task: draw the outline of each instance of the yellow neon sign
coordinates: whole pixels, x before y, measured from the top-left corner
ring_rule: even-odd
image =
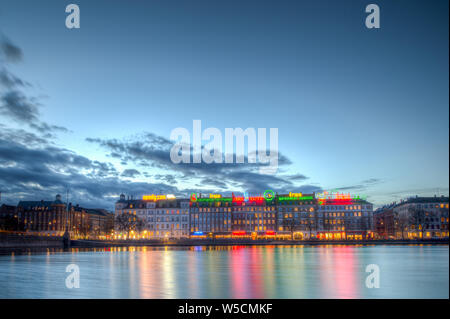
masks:
[[[171,194],[167,195],[158,195],[152,194],[150,195],[145,195],[143,196],[143,200],[150,201],[164,200],[169,199],[174,199],[175,197],[175,196]]]
[[[289,197],[302,197],[302,193],[294,193],[290,192],[289,195]]]
[[[222,195],[220,194],[214,194],[210,193],[209,196],[209,198],[213,199],[217,199],[222,197]]]

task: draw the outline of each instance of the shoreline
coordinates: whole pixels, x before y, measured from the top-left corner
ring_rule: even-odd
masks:
[[[63,248],[91,248],[124,247],[142,247],[140,246],[157,247],[167,246],[174,247],[201,246],[296,246],[300,245],[305,246],[334,245],[363,245],[367,246],[372,245],[449,245],[449,239],[401,240],[342,240],[338,241],[326,240],[262,240],[240,239],[190,239],[168,240],[117,240],[113,241],[107,240],[83,240],[81,239],[66,241],[61,237],[44,237],[29,235],[7,235],[3,234],[0,238],[0,250],[8,249]]]
[[[202,246],[300,246],[341,245],[362,245],[366,246],[375,245],[449,245],[449,240],[423,240],[419,241],[415,240],[397,240],[345,241],[327,241],[323,240],[317,241],[272,241],[242,240],[193,240],[171,241],[164,242],[146,241],[109,242],[85,240],[73,240],[70,247],[77,248],[115,247],[154,247],[168,246],[173,247]]]
[[[433,240],[421,241],[373,241],[369,242],[365,241],[337,242],[318,241],[314,242],[308,241],[278,241],[262,243],[258,242],[244,242],[240,241],[232,242],[212,242],[204,241],[200,242],[166,243],[161,242],[148,244],[144,242],[114,243],[98,241],[73,241],[71,246],[65,248],[64,245],[36,245],[0,245],[0,255],[39,253],[50,252],[56,253],[61,252],[73,252],[73,250],[88,251],[108,251],[111,249],[124,249],[124,251],[133,248],[157,248],[162,249],[167,248],[178,249],[188,249],[194,247],[203,247],[202,251],[208,248],[221,247],[237,247],[266,246],[272,248],[276,247],[299,246],[309,247],[320,246],[357,246],[361,247],[376,246],[449,246],[449,241],[437,241]]]

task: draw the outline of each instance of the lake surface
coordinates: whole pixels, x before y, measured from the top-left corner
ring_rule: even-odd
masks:
[[[49,250],[42,252],[3,253],[0,257],[0,298],[449,298],[449,249],[447,245],[383,246],[344,246],[324,245],[320,246],[232,246],[210,247],[138,247],[95,249]],[[365,268],[372,263],[379,266],[379,288],[367,288],[366,283],[368,273]],[[66,288],[66,279],[71,273],[65,270],[70,263],[79,266],[79,288]]]

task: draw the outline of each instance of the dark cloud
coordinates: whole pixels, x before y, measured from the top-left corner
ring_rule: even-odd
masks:
[[[27,125],[31,128],[49,138],[54,137],[54,133],[59,132],[68,132],[67,128],[61,126],[53,125],[47,123],[39,120],[40,113],[39,110],[40,105],[34,98],[29,98],[20,91],[12,88],[0,96],[0,114],[1,114],[13,120],[22,125]]]
[[[134,169],[126,169],[122,172],[121,176],[126,177],[133,178],[141,174],[138,170]]]
[[[70,201],[93,207],[103,207],[112,209],[112,203],[122,191],[139,196],[146,193],[163,192],[180,194],[177,188],[161,183],[130,182],[120,179],[116,170],[112,164],[91,160],[66,149],[47,145],[40,147],[34,147],[14,141],[0,138],[0,189],[4,197],[9,198],[12,204],[16,204],[19,199],[50,199],[57,193],[65,193],[68,188],[70,192]]]
[[[286,177],[287,179],[295,181],[303,181],[308,179],[308,177],[302,174],[294,174],[296,175],[291,175]]]
[[[208,177],[201,180],[201,184],[198,184],[202,187],[204,187],[206,185],[212,185],[218,188],[219,189],[225,189],[229,186],[224,182],[213,178]]]
[[[4,67],[0,72],[0,83],[3,87],[11,89],[17,86],[20,87],[27,87],[31,86],[28,82],[24,81],[21,79],[12,74],[7,70]]]
[[[46,138],[41,136],[36,135],[35,133],[29,132],[23,129],[16,129],[10,128],[0,123],[0,139],[7,140],[12,140],[22,144],[26,144],[30,146],[42,146],[47,145],[52,143]]]
[[[29,123],[30,127],[43,134],[48,137],[52,137],[54,132],[59,132],[66,133],[70,131],[66,128],[61,126],[55,125],[51,125],[44,122],[40,122],[36,123]]]
[[[259,192],[269,188],[291,188],[296,187],[295,182],[307,180],[306,175],[298,174],[284,177],[275,175],[261,174],[258,170],[265,164],[255,163],[249,163],[247,158],[244,159],[244,163],[214,163],[208,164],[203,162],[199,163],[184,163],[174,164],[170,158],[170,150],[174,142],[151,133],[144,133],[141,136],[125,140],[111,139],[87,138],[88,142],[95,143],[106,149],[110,152],[110,156],[118,158],[127,163],[132,162],[140,166],[157,168],[167,170],[174,172],[165,181],[171,183],[176,180],[197,180],[201,181],[200,185],[209,186],[221,190],[240,188],[250,191]],[[278,166],[286,166],[292,163],[290,160],[282,154],[278,154]],[[161,178],[158,174],[155,178]]]
[[[7,92],[0,97],[0,112],[5,115],[19,122],[23,122],[28,123],[38,122],[39,111],[37,105],[28,100],[21,92],[14,90]]]
[[[54,134],[60,132],[69,132],[66,128],[61,126],[49,124],[40,120],[40,107],[42,106],[36,98],[28,96],[23,90],[32,85],[13,74],[4,66],[0,71],[0,114],[22,125],[27,125],[32,129],[42,134],[43,138],[55,138]],[[20,49],[12,44],[9,40],[3,39],[0,46],[0,54],[6,57],[6,61],[20,61],[22,58],[22,53]]]
[[[373,178],[368,179],[361,182],[364,184],[376,184],[381,182],[381,179]]]
[[[337,188],[337,190],[342,191],[355,191],[360,190],[358,191],[365,190],[374,185],[381,183],[383,181],[380,179],[375,178],[371,178],[366,180],[365,180],[358,184],[354,185],[345,186]]]
[[[177,182],[176,177],[174,175],[170,174],[157,174],[153,176],[153,177],[158,180],[164,181],[170,184],[176,184]],[[149,175],[148,177],[150,177]]]
[[[5,37],[4,36],[1,40],[0,47],[0,52],[6,59],[6,61],[11,62],[18,62],[22,60],[23,58],[22,50],[11,42],[10,40]]]

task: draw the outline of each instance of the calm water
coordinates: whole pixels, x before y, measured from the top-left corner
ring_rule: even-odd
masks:
[[[255,246],[167,248],[141,247],[63,251],[48,251],[37,253],[20,253],[0,255],[0,298],[449,298],[449,246],[326,246]],[[78,264],[80,271],[80,289],[68,289],[65,284],[67,264]],[[377,264],[380,269],[380,288],[366,289],[366,266],[370,264]]]

